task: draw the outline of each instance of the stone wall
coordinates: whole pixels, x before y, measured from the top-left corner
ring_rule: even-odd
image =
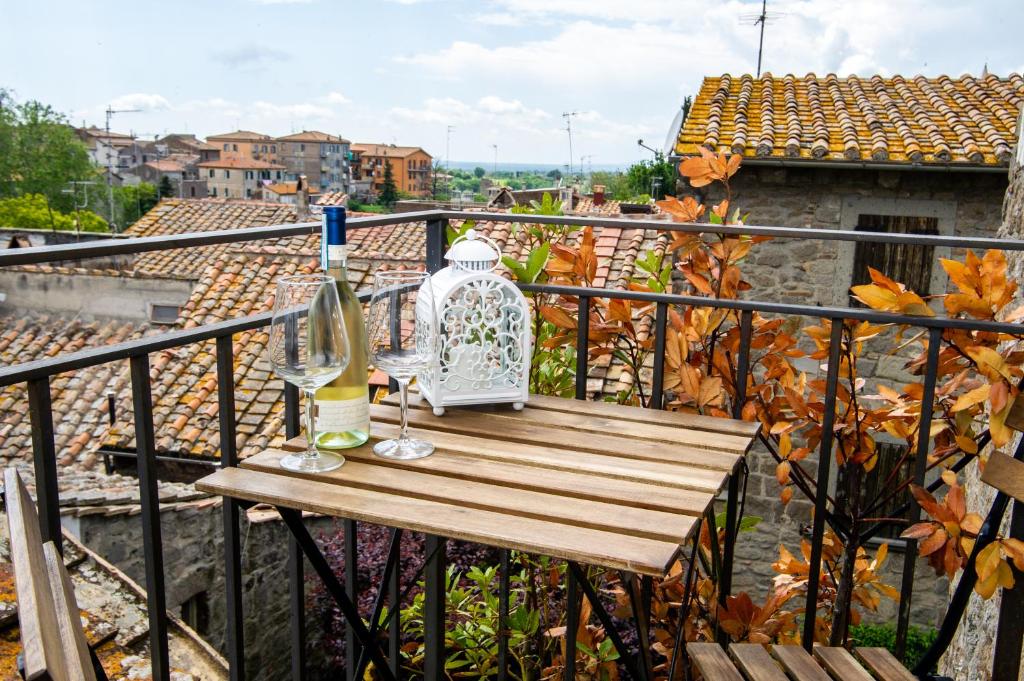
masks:
[[[942,661],[941,671],[959,681],[1005,681],[992,679],[991,672],[1000,596],[998,592],[990,601],[983,601],[974,594],[950,647]],[[1024,239],[1024,164],[1019,152],[1017,162],[1011,170],[1009,186],[1003,204],[1003,219],[998,236],[1020,239]],[[965,484],[969,510],[985,515],[993,500],[995,491],[980,481],[976,465],[967,469]],[[1011,274],[1019,281],[1024,281],[1024,254],[1017,252],[1008,254]],[[1018,676],[1019,681],[1024,681],[1024,670]],[[1005,521],[1002,532],[1008,531]],[[1009,511],[1004,520],[1009,518]]]
[[[288,678],[290,666],[290,636],[287,565],[289,532],[273,511],[254,511],[248,515],[243,512],[240,527],[242,543],[243,604],[247,679],[260,681]],[[219,503],[205,503],[163,512],[161,525],[168,611],[180,615],[182,604],[200,594],[204,594],[209,610],[208,630],[200,632],[220,653],[225,654],[226,610],[222,510]],[[145,567],[140,516],[128,513],[111,516],[99,515],[65,516],[64,525],[87,546],[122,570],[139,584],[145,586]],[[317,622],[307,606],[307,652],[311,669],[319,668]],[[304,522],[314,538],[335,530],[336,521],[328,518],[310,517]],[[315,576],[307,563],[307,593]]]
[[[732,205],[749,214],[748,224],[852,230],[860,213],[936,217],[941,235],[994,236],[1000,223],[1000,209],[1007,182],[1004,174],[858,170],[753,166],[743,167],[733,180]],[[753,288],[744,296],[755,300],[829,306],[847,306],[854,251],[853,243],[780,239],[757,244],[741,269]],[[765,518],[755,531],[742,534],[737,549],[735,588],[764,594],[772,585],[771,562],[778,556],[779,543],[797,553],[803,527],[811,523],[810,503],[797,493],[787,507],[779,501],[774,459],[763,449],[749,455],[750,474],[746,512]],[[936,626],[948,603],[947,580],[936,578],[932,570],[918,560],[911,616],[913,624]],[[889,344],[883,339],[861,359],[860,370],[868,379],[900,384],[910,378],[901,370],[906,358],[886,356]],[[904,553],[894,546],[884,571],[887,583],[899,586]],[[884,600],[879,614],[867,618],[872,621],[894,622],[897,604]],[[936,262],[932,280],[933,291],[945,289],[946,281]],[[812,375],[818,370],[815,362],[801,362],[800,368]],[[716,204],[723,195],[716,189],[703,198]],[[817,469],[814,459],[802,462],[813,475]],[[935,258],[957,255],[938,251]]]

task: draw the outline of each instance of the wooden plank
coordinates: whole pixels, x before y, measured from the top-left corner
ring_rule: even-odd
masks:
[[[813,654],[824,669],[836,679],[843,681],[874,681],[873,677],[861,666],[849,651],[842,647],[820,646],[814,646]]]
[[[342,488],[325,482],[238,468],[225,468],[198,481],[195,487],[201,491],[246,500],[443,536],[503,548],[514,549],[578,562],[662,577],[678,553],[679,544],[623,535],[586,528],[573,528],[568,532],[566,525],[528,518],[513,518],[505,514],[349,487]]]
[[[1023,503],[1024,503],[1024,462],[1019,461],[1006,454],[996,450],[990,456],[982,476],[982,481],[1000,491]]]
[[[59,629],[70,681],[97,681],[84,632],[82,628],[80,611],[76,600],[73,588],[62,558],[53,542],[47,542],[44,548],[47,574],[55,602]]]
[[[706,681],[744,681],[723,649],[716,643],[686,643],[686,652]]]
[[[33,502],[15,468],[7,468],[4,473],[5,498],[11,558],[14,574],[25,679],[51,678],[55,681],[67,681],[69,677],[63,655],[55,604],[48,580],[38,518]]]
[[[426,430],[455,433],[493,440],[502,443],[539,444],[578,452],[640,460],[677,463],[723,471],[732,471],[743,454],[681,446],[673,446],[604,433],[598,437],[586,437],[573,431],[499,417],[491,414],[454,410],[442,417],[436,417],[427,410],[412,409],[409,413],[409,426]],[[385,405],[370,405],[371,421],[395,424],[400,422],[400,409]]]
[[[746,643],[732,643],[729,647],[729,654],[735,662],[737,667],[749,681],[789,681],[787,676],[773,659],[763,645]]]
[[[527,518],[531,518],[669,542],[681,543],[694,527],[695,520],[692,516],[633,508],[626,505],[586,500],[549,493],[510,488],[504,485],[453,479],[427,472],[376,465],[381,458],[372,456],[372,447],[365,445],[345,453],[349,460],[341,468],[316,476],[316,480],[338,485],[452,504]],[[309,479],[308,475],[281,470],[280,459],[290,454],[281,450],[269,450],[244,461],[243,467]],[[359,449],[363,455],[364,460],[357,460],[353,453]]]
[[[1019,432],[1024,432],[1024,399],[1015,399],[1012,404],[1004,420],[1005,425],[1010,428]]]
[[[722,433],[743,436],[750,438],[756,436],[760,428],[759,423],[687,413],[642,408],[601,401],[579,400],[551,396],[531,395],[523,411],[538,410],[574,413],[613,418],[629,421],[702,431]],[[384,403],[398,405],[397,393],[385,398]],[[494,410],[511,409],[503,405],[495,405]]]
[[[771,647],[771,655],[781,663],[783,667],[794,681],[832,681],[827,673],[819,666],[811,655],[799,645],[775,645]]]
[[[433,459],[444,453],[458,455],[461,466],[475,466],[477,461],[484,460],[502,464],[538,468],[533,474],[537,476],[547,476],[549,470],[564,471],[675,488],[716,493],[724,487],[728,475],[723,471],[663,462],[634,460],[576,452],[572,450],[505,442],[495,439],[411,428],[410,436],[431,440],[439,450],[428,459]],[[398,436],[399,428],[393,424],[371,422],[371,442]],[[300,451],[305,448],[305,438],[286,442],[285,450]]]
[[[482,408],[458,407],[448,409],[442,420],[455,414],[464,415],[478,415],[541,425],[604,436],[615,435],[665,444],[728,452],[745,453],[753,442],[751,435],[739,435],[672,426],[621,418],[617,415],[618,409],[610,414],[596,414],[575,410],[555,410],[535,408],[525,408],[521,411],[517,411],[508,406]],[[420,394],[414,394],[409,397],[410,409],[430,410],[431,406]],[[384,403],[392,407],[395,402],[390,396]],[[584,401],[573,400],[580,405]],[[643,410],[651,414],[653,410]]]
[[[543,469],[520,463],[508,463],[463,455],[440,448],[430,457],[413,461],[385,460],[359,448],[341,452],[350,460],[371,462],[377,465],[435,473],[456,480],[500,483],[511,488],[554,493],[577,498],[632,506],[638,508],[690,515],[702,515],[713,497],[712,491],[702,491],[569,470]],[[302,451],[306,441],[302,438],[285,443],[281,449],[286,451]],[[379,426],[373,425],[370,430],[376,433]],[[370,442],[380,439],[375,436]]]
[[[888,649],[879,647],[859,647],[854,649],[854,653],[869,670],[881,681],[918,681],[917,677],[910,673]]]

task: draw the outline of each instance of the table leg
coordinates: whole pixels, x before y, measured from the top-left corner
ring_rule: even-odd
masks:
[[[293,537],[288,540],[289,549],[288,564],[289,598],[289,609],[291,625],[291,681],[306,681],[306,640],[305,617],[305,581],[303,555],[297,540]]]
[[[372,639],[357,610],[321,552],[301,521],[301,512],[291,509],[276,507],[303,552],[334,599],[346,621],[347,625],[354,629],[357,640],[366,649],[378,672],[385,680],[394,681],[395,677],[391,671],[376,641]]]
[[[690,679],[690,667],[685,648],[685,625],[689,612],[690,603],[693,592],[693,579],[696,572],[695,568],[699,546],[702,527],[701,526],[702,518],[698,518],[694,534],[692,549],[686,571],[684,586],[684,595],[680,605],[675,642],[669,667],[669,679],[675,679],[678,663],[682,657],[686,679]]]
[[[569,563],[566,574],[566,621],[564,663],[564,681],[574,681],[576,668],[577,636],[579,612],[579,601],[576,572],[572,568],[573,563]]]
[[[498,681],[506,681],[508,672],[509,626],[508,622],[510,606],[510,549],[501,549],[499,553],[499,589],[498,654],[497,658],[498,672]]]
[[[650,592],[641,586],[639,577],[631,572],[620,571],[620,579],[629,598],[633,617],[637,626],[638,640],[640,648],[639,653],[640,659],[643,665],[644,679],[651,679],[653,675],[653,662],[650,655],[649,620],[647,614],[650,602]],[[645,592],[648,594],[646,600],[644,596]]]
[[[398,678],[401,658],[401,641],[400,637],[401,629],[400,621],[401,617],[401,563],[400,546],[401,530],[392,548],[394,554],[395,564],[387,580],[389,611],[388,617],[389,639],[389,662],[393,674]]]
[[[346,592],[355,603],[359,602],[357,581],[358,573],[358,526],[355,520],[346,519],[343,521],[344,535],[345,572],[344,579]],[[356,638],[354,628],[348,623],[345,630],[346,658],[346,681],[354,681],[361,677],[356,675],[357,660],[362,658],[359,644]]]
[[[445,651],[445,611],[446,589],[446,538],[427,534],[425,541],[426,562],[424,604],[425,648],[424,675],[425,681],[442,681],[444,677]]]
[[[628,648],[619,635],[609,615],[601,603],[599,596],[582,568],[576,562],[568,562],[568,572],[567,577],[571,576],[577,586],[582,591],[582,595],[592,603],[592,611],[598,618],[607,635],[611,640],[632,679],[644,679],[637,664],[636,656]],[[569,635],[568,628],[565,635]],[[578,602],[576,609],[578,614]]]
[[[391,586],[395,575],[400,575],[398,564],[400,560],[400,544],[402,533],[401,529],[392,529],[388,556],[370,620],[369,633],[371,638],[376,640],[381,627],[381,619],[385,597],[389,598],[392,605],[392,611],[389,615],[389,625],[391,633],[395,634],[395,627],[391,624],[398,621],[394,606],[398,601],[396,586],[393,596]],[[398,657],[398,641],[397,636],[389,642],[389,662],[393,672],[397,675]],[[354,679],[363,679],[365,668],[369,661],[364,647],[354,668]]]

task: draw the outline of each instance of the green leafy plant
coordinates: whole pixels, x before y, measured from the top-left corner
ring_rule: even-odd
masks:
[[[850,636],[852,645],[859,647],[883,647],[895,653],[896,628],[890,624],[863,624],[850,626]],[[907,632],[905,667],[910,668],[915,668],[923,655],[936,639],[938,632],[933,628],[924,629],[911,626]]]

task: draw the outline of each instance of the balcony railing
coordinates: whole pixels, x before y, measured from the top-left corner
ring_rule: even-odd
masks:
[[[0,387],[22,383],[27,384],[37,496],[43,541],[59,540],[61,533],[50,381],[57,374],[126,359],[130,362],[145,558],[153,679],[169,680],[166,606],[149,357],[153,353],[211,339],[216,342],[221,466],[237,466],[232,334],[270,325],[272,314],[264,313],[0,368]],[[922,328],[932,340],[924,375],[924,405],[934,402],[939,342],[944,328],[1022,335],[1021,325],[988,321],[900,315],[860,308],[830,307],[753,300],[717,299],[685,295],[546,285],[519,285],[522,289],[533,293],[578,296],[583,318],[592,299],[623,299],[654,304],[654,360],[650,408],[661,408],[668,311],[672,305],[738,310],[741,340],[737,385],[745,389],[750,368],[749,349],[753,312],[831,320],[833,332],[832,353],[826,376],[826,433],[830,432],[829,411],[834,415],[838,380],[838,337],[845,319]],[[350,230],[422,221],[425,225],[425,264],[431,273],[442,268],[448,220],[465,220],[609,227],[831,241],[893,243],[938,247],[1024,251],[1024,241],[991,238],[917,235],[760,226],[725,226],[644,220],[437,210],[350,219]],[[0,267],[23,265],[308,235],[319,223],[302,223],[133,239],[102,240],[59,246],[18,249],[0,253]],[[244,678],[241,553],[238,503],[224,500],[225,575],[228,630],[226,644],[232,679]],[[831,438],[823,436],[819,451],[807,603],[809,613],[815,610],[824,536],[832,446]],[[291,606],[293,679],[304,679],[304,607],[303,568],[299,547],[291,540],[289,567]],[[905,638],[908,629],[915,557],[909,550],[904,561],[898,638]],[[587,399],[588,337],[585,331],[577,333],[575,398]],[[286,384],[286,436],[299,435],[298,390]],[[930,441],[920,438],[917,462],[925,461]],[[1008,635],[1019,641],[1024,618],[1009,618],[1017,629]],[[954,631],[941,630],[938,651],[947,645]],[[804,640],[812,640],[814,618],[807,618]],[[915,483],[924,486],[924,465],[916,466]],[[919,432],[929,432],[930,415],[924,414]],[[346,552],[347,570],[354,570],[355,553]],[[958,590],[952,601],[965,600],[967,595]],[[918,517],[916,504],[910,503],[911,517]],[[366,301],[370,292],[362,291],[359,298]]]

